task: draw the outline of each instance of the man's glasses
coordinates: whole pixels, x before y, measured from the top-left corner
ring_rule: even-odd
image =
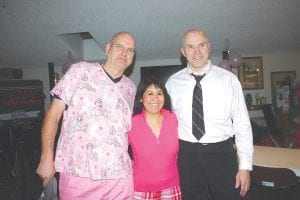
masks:
[[[112,43],[112,47],[113,46],[118,49],[124,51],[125,51],[133,55],[135,54],[136,50],[133,48],[126,48],[123,44],[117,43]]]

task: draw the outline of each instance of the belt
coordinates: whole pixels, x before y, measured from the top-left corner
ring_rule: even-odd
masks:
[[[191,142],[179,139],[179,142],[183,144],[187,144],[195,146],[205,146],[210,145],[208,146],[213,145],[217,145],[233,141],[233,139],[231,138],[229,138],[226,140],[214,143],[205,143],[195,142]]]

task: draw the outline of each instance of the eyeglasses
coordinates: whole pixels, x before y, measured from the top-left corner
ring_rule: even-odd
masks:
[[[125,51],[133,55],[135,54],[136,50],[133,48],[126,48],[123,44],[117,43],[112,43],[112,47],[113,46],[118,49],[122,51]]]

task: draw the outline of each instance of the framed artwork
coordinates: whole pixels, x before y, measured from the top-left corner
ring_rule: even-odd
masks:
[[[290,97],[290,92],[295,82],[296,78],[296,71],[280,71],[276,72],[271,72],[271,86],[272,100],[273,104],[277,111],[287,112],[289,110],[290,106],[290,102],[289,95]]]
[[[264,88],[263,77],[263,70],[262,57],[243,57],[241,63],[241,65],[238,71],[238,77],[241,83],[243,89],[262,89]]]

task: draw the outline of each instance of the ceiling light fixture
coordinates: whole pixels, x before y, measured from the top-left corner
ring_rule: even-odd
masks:
[[[223,60],[220,62],[219,66],[230,71],[233,69],[231,68],[239,68],[241,63],[241,58],[240,54],[235,51],[231,49],[230,41],[227,37],[225,40],[225,49],[222,53]]]

